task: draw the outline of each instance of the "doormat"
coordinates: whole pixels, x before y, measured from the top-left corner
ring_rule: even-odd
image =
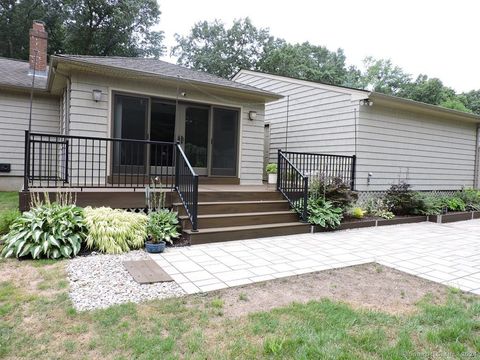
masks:
[[[169,282],[174,280],[153,260],[136,260],[134,261],[124,261],[123,264],[127,270],[136,282],[142,284],[148,284],[160,282]]]

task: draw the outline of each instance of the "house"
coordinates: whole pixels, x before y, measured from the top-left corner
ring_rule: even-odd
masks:
[[[268,103],[265,109],[265,124],[269,141],[269,161],[276,162],[277,149],[308,153],[344,154],[356,155],[356,174],[354,179],[355,189],[361,192],[382,192],[401,180],[408,182],[414,190],[447,191],[479,186],[479,132],[480,116],[374,92],[302,80],[252,71],[242,70],[233,77],[233,81],[283,95],[282,99]]]
[[[42,22],[34,22],[30,35],[30,57],[28,62],[0,58],[0,190],[20,190],[20,209],[28,209],[32,191],[53,195],[61,191],[75,192],[78,205],[107,206],[138,209],[144,208],[157,191],[166,191],[166,203],[179,211],[185,235],[194,243],[309,232],[309,228],[290,208],[291,201],[274,187],[262,186],[264,146],[264,104],[281,99],[281,95],[265,90],[153,59],[67,55],[52,55],[47,63],[47,34]],[[299,196],[307,191],[303,188],[291,193]]]

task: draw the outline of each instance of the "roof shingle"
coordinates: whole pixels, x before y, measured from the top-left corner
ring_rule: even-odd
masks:
[[[0,58],[0,85],[3,85],[17,87],[23,87],[30,88],[32,84],[32,75],[29,75],[29,63],[26,61],[4,58]],[[47,76],[40,76],[37,74],[35,78],[35,89],[42,90],[46,89],[47,80]]]

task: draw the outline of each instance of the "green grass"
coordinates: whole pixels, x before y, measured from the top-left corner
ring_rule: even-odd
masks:
[[[7,210],[18,209],[19,201],[18,196],[18,192],[0,192],[0,213],[1,213]]]
[[[232,319],[226,318],[223,312],[225,302],[221,294],[214,298],[192,297],[154,301],[142,305],[126,304],[89,312],[75,312],[67,295],[64,262],[35,263],[28,261],[9,260],[0,263],[0,275],[15,272],[15,277],[0,282],[0,358],[15,359],[221,359],[433,359],[480,358],[480,299],[452,290],[443,303],[435,304],[430,296],[417,303],[417,312],[395,315],[379,312],[355,309],[343,303],[324,299],[303,304],[295,303],[285,307]],[[252,297],[246,291],[237,301],[242,302]]]

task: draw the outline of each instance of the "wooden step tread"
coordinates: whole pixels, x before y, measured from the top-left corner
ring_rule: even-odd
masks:
[[[197,231],[193,231],[189,229],[187,230],[183,230],[183,232],[192,235],[199,234],[203,234],[223,232],[227,232],[248,230],[265,229],[275,228],[290,227],[302,227],[311,226],[307,223],[297,222],[291,222],[289,223],[280,223],[268,224],[256,225],[238,226],[232,227],[212,228],[198,229]]]
[[[286,200],[260,200],[232,201],[210,202],[198,202],[198,205],[230,205],[251,204],[266,204],[285,203],[289,201],[285,199]],[[183,203],[176,203],[178,202],[171,204],[174,206],[183,206]]]
[[[200,219],[201,218],[215,218],[232,217],[236,217],[259,216],[280,215],[296,213],[292,210],[287,210],[285,211],[280,211],[262,212],[242,213],[238,213],[216,214],[210,214],[200,215],[196,216]],[[189,219],[189,217],[185,215],[183,215],[178,217],[182,220]]]

